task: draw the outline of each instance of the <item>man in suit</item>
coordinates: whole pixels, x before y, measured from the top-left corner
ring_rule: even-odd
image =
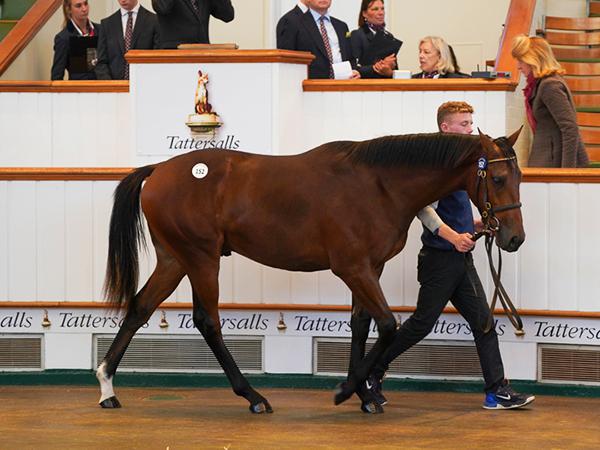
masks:
[[[98,79],[129,79],[129,66],[124,57],[125,53],[131,49],[151,49],[158,48],[159,42],[158,22],[155,15],[140,5],[137,0],[118,0],[121,8],[113,14],[101,21],[102,32],[98,43],[98,63],[95,69]]]
[[[277,46],[280,49],[294,50],[311,52],[315,57],[309,68],[309,78],[360,78],[360,74],[355,70],[355,62],[353,61],[350,43],[347,37],[348,27],[346,23],[330,16],[328,12],[332,0],[305,0],[309,10],[301,16],[298,21],[288,19],[285,23],[286,29],[277,35],[278,39]]]
[[[210,43],[208,29],[210,16],[213,16],[225,22],[231,22],[234,17],[234,10],[231,0],[152,0],[152,5],[158,17],[161,40],[160,48],[175,48],[182,43]]]
[[[277,48],[282,48],[283,43],[288,39],[287,35],[297,29],[300,25],[301,18],[308,10],[308,5],[307,7],[308,0],[299,0],[296,6],[281,17],[277,24],[276,30]]]

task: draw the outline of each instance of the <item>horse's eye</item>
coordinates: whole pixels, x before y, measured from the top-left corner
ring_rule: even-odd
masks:
[[[498,186],[502,186],[504,183],[504,178],[502,177],[497,176],[493,176],[492,179],[493,183]]]

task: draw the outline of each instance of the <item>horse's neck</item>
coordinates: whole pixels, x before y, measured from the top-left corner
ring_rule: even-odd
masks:
[[[469,182],[470,178],[468,166],[452,169],[401,169],[392,177],[386,177],[385,187],[390,193],[390,197],[394,199],[395,208],[400,212],[409,212],[411,220],[418,211],[430,204],[458,190],[467,190],[471,194],[472,188]]]

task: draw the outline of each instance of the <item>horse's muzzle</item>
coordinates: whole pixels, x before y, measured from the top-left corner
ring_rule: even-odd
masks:
[[[523,236],[513,235],[505,246],[501,246],[502,249],[508,252],[513,252],[517,251],[520,246],[521,246],[525,239],[525,237]]]

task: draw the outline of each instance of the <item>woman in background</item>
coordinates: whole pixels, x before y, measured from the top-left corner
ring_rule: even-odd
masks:
[[[456,58],[453,51],[443,38],[435,36],[429,36],[422,38],[419,44],[419,64],[422,71],[412,76],[412,78],[467,78],[470,76],[458,71],[457,66]]]
[[[396,55],[403,43],[385,29],[385,10],[383,0],[362,0],[358,22],[359,28],[353,31],[350,36],[353,57],[357,60],[359,72],[362,78],[391,78],[393,70],[397,68]]]
[[[51,72],[51,80],[63,80],[65,68],[69,73],[69,80],[83,80],[96,79],[94,68],[97,61],[95,56],[96,46],[89,47],[85,56],[88,62],[87,67],[71,67],[71,37],[91,37],[98,36],[100,29],[99,24],[92,23],[89,19],[89,5],[87,0],[63,0],[62,7],[64,17],[63,30],[56,35],[54,41],[54,57]]]
[[[574,103],[569,89],[561,75],[564,71],[555,58],[549,45],[543,38],[520,35],[515,38],[512,49],[512,56],[518,61],[518,68],[528,80],[524,90],[527,118],[534,136],[532,148],[528,162],[530,167],[585,167],[590,163],[578,128]]]

